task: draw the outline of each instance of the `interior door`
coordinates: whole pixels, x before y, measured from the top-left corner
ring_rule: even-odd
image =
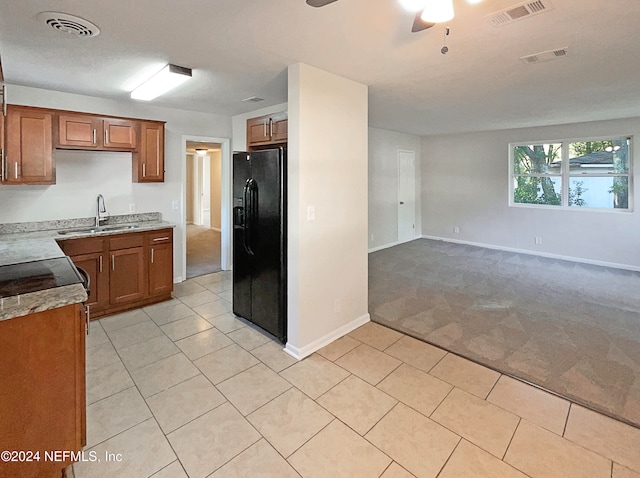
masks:
[[[398,243],[410,241],[416,238],[415,223],[415,151],[410,151],[398,150]]]

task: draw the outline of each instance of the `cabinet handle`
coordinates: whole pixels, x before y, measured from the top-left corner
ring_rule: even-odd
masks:
[[[115,270],[115,255],[112,255],[112,270]]]
[[[153,265],[154,261],[154,250],[152,247],[151,252],[151,262]]]
[[[14,165],[14,174],[16,181],[18,178],[18,162],[15,162]]]
[[[99,272],[102,273],[103,271],[103,257],[101,254],[99,257]]]
[[[95,127],[93,130],[93,143],[95,146],[96,142],[97,138],[96,139],[97,133]]]
[[[274,137],[273,136],[273,120],[271,119],[269,119],[270,131],[270,138]]]
[[[158,241],[169,240],[169,238],[167,235],[166,237],[162,237],[156,238],[153,239],[154,242]]]
[[[108,145],[109,143],[109,133],[108,129],[105,129],[104,135],[105,137],[105,145]]]
[[[85,308],[86,314],[85,313],[86,332],[87,337],[90,333],[90,307],[88,304]]]
[[[6,85],[3,84],[2,89],[2,95],[3,99],[2,110],[4,116],[8,115],[7,114],[7,110],[6,91]]]
[[[266,120],[263,124],[263,136],[266,137],[267,135],[267,125]]]
[[[143,178],[146,177],[146,165],[144,162],[142,165],[142,176]]]
[[[0,151],[1,156],[2,154],[1,161],[1,172],[0,181],[4,182],[5,180],[5,162],[4,149],[3,147]]]

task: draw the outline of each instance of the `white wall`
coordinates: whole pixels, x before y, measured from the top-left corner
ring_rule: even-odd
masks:
[[[515,142],[628,135],[640,140],[640,118],[477,133],[423,137],[422,142],[422,235],[470,242],[577,259],[587,262],[600,263],[640,269],[640,249],[637,244],[640,233],[640,215],[638,211],[640,159],[637,144],[634,150],[635,173],[633,180],[636,190],[636,207],[634,212],[538,209],[508,206],[508,143]],[[535,236],[543,238],[543,245],[534,245]],[[453,226],[460,226],[460,234],[453,234]]]
[[[296,357],[303,357],[368,320],[367,211],[368,95],[366,86],[303,64],[289,66],[288,110],[289,114],[288,151],[288,308],[289,318],[287,351]],[[308,221],[308,207],[315,207],[315,220]]]
[[[369,189],[369,250],[396,244],[398,239],[398,150],[416,151],[416,234],[420,236],[421,212],[421,173],[420,169],[421,159],[421,138],[417,136],[378,129],[369,128],[369,158],[368,167]]]
[[[281,104],[275,105],[268,107],[255,110],[251,112],[232,117],[232,127],[233,131],[232,142],[232,151],[247,151],[246,140],[246,123],[248,119],[284,111],[287,111],[287,103],[283,103]]]
[[[98,194],[104,194],[110,214],[128,214],[130,203],[135,203],[137,212],[161,212],[164,219],[178,225],[174,233],[174,270],[177,275],[182,269],[183,248],[182,229],[184,222],[182,214],[183,173],[185,157],[182,145],[182,135],[192,135],[231,138],[231,117],[157,107],[147,103],[112,100],[19,86],[9,85],[7,97],[10,103],[101,114],[165,121],[165,183],[131,183],[131,155],[127,153],[81,152],[56,151],[54,155],[57,169],[57,184],[50,186],[0,186],[0,223],[36,221],[76,217],[95,216],[95,199]],[[179,209],[173,210],[172,201],[178,201]]]

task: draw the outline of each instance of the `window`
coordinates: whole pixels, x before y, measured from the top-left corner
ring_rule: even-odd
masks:
[[[632,187],[631,174],[631,138],[609,138],[611,139],[525,143],[510,144],[510,205],[544,206],[553,208],[568,209],[582,208],[597,209],[631,210]]]

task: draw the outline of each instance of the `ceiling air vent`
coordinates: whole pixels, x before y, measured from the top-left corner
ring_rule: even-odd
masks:
[[[36,16],[42,21],[54,29],[68,34],[80,37],[93,37],[100,34],[100,29],[94,24],[82,18],[69,14],[58,12],[41,12]]]
[[[551,10],[554,8],[550,1],[551,0],[534,0],[518,4],[487,16],[486,17],[493,26],[498,27]]]
[[[568,47],[556,49],[538,53],[521,57],[520,59],[526,63],[536,63],[553,60],[567,56],[568,52]]]
[[[253,97],[249,97],[242,100],[242,102],[259,102],[264,101],[264,99],[256,96],[251,96]]]

